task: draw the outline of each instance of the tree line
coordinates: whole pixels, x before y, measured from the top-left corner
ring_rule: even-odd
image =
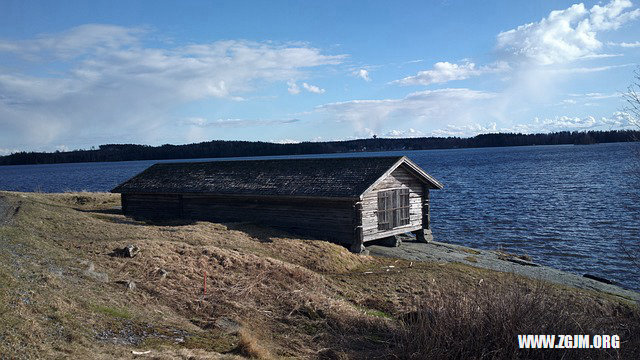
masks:
[[[483,134],[468,138],[454,137],[388,138],[370,138],[344,141],[306,142],[287,144],[253,141],[225,141],[219,140],[181,145],[173,145],[167,144],[159,146],[128,144],[110,144],[100,145],[97,149],[48,152],[20,152],[0,157],[0,165],[43,164],[85,162],[100,162],[144,160],[235,157],[278,155],[290,155],[376,151],[444,149],[517,146],[575,144],[588,144],[635,141],[640,137],[640,131],[626,130],[609,130],[611,131],[558,132],[542,134],[501,133]]]

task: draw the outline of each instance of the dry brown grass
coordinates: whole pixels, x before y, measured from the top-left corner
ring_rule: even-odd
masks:
[[[239,342],[236,350],[240,355],[252,358],[265,360],[273,358],[269,351],[263,347],[253,334],[249,330],[243,329],[239,331]]]
[[[445,294],[435,294],[419,302],[414,311],[403,315],[395,337],[393,354],[398,358],[411,359],[436,358],[441,359],[604,359],[637,359],[640,355],[640,317],[637,310],[609,303],[596,310],[588,308],[592,305],[580,299],[567,299],[561,290],[546,283],[524,283],[514,277],[510,285],[487,284],[476,287],[462,297]],[[520,350],[516,339],[519,334],[618,334],[624,342],[621,349],[575,350]],[[621,321],[627,324],[621,327]]]
[[[132,350],[151,349],[155,358],[231,358],[239,356],[262,358],[361,358],[392,355],[404,351],[400,335],[410,324],[403,321],[405,313],[417,312],[416,306],[423,302],[440,309],[455,311],[456,298],[470,299],[486,285],[499,297],[514,281],[524,290],[536,287],[530,280],[458,264],[413,263],[351,254],[347,249],[327,242],[297,239],[287,234],[250,224],[178,223],[149,224],[125,218],[115,210],[120,198],[111,194],[80,193],[48,194],[3,193],[18,210],[11,226],[0,226],[0,353],[40,357],[114,358],[130,356]],[[630,307],[594,293],[554,287],[555,291],[546,298],[571,304],[572,314],[584,316],[587,322],[608,316],[627,327]],[[113,250],[133,243],[143,250],[133,259],[109,256]],[[118,281],[134,281],[136,290],[128,290]],[[206,271],[207,293],[202,290]],[[86,271],[92,263],[94,272]]]
[[[79,332],[97,332],[100,337],[115,338],[114,343],[126,341],[126,337],[136,338],[128,345],[145,344],[163,345],[172,341],[145,341],[149,336],[140,335],[152,323],[155,335],[163,335],[163,329],[182,329],[197,338],[205,330],[214,345],[197,344],[186,340],[185,345],[210,346],[210,351],[232,351],[240,340],[238,334],[221,335],[215,340],[216,320],[223,317],[260,327],[268,335],[264,341],[274,343],[275,352],[285,356],[312,356],[319,346],[313,343],[313,337],[324,328],[326,321],[324,314],[331,313],[338,319],[346,315],[359,316],[358,311],[336,295],[333,284],[319,273],[342,273],[374,260],[350,254],[346,249],[326,242],[297,240],[271,230],[242,224],[227,225],[208,223],[151,225],[127,219],[111,209],[118,204],[118,198],[110,194],[16,194],[8,195],[20,208],[14,226],[3,230],[5,234],[14,233],[16,242],[21,246],[37,249],[37,253],[21,254],[19,258],[30,263],[30,272],[42,274],[60,286],[36,292],[45,304],[66,304],[58,307],[60,314],[82,314],[83,322],[70,320],[60,326]],[[44,336],[40,340],[35,338],[39,326],[50,327],[33,315],[24,315],[25,319],[34,318],[34,323],[17,330],[7,331],[20,339],[10,344],[40,342],[49,345],[58,341]],[[143,250],[133,259],[109,256],[114,250],[125,246],[132,242]],[[41,262],[53,263],[65,275],[58,277],[40,266]],[[89,263],[93,264],[93,272],[106,275],[108,282],[99,282],[99,277],[87,275]],[[136,285],[136,291],[128,291],[118,281],[133,281]],[[65,344],[61,348],[75,353],[79,348]],[[207,276],[207,295],[203,293],[204,272]],[[78,335],[79,340],[92,342],[91,336]],[[57,353],[46,345],[41,350]],[[164,278],[160,276],[160,268],[168,273]],[[6,349],[10,352],[18,351],[19,347]],[[33,284],[17,279],[28,287]],[[285,334],[300,333],[293,338]],[[237,229],[247,226],[246,232]],[[6,283],[15,277],[8,276]]]

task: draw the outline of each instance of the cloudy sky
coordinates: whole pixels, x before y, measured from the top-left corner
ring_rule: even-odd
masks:
[[[67,1],[63,2],[3,0],[0,9],[0,155],[23,150],[46,150],[86,148],[106,143],[178,144],[219,139],[257,140],[279,142],[352,139],[365,137],[466,136],[490,132],[539,132],[592,129],[621,129],[635,121],[623,111],[624,102],[620,95],[631,82],[640,59],[640,7],[628,0],[577,3],[569,1],[288,1]]]

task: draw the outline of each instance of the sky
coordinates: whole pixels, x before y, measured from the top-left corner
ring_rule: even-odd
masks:
[[[241,1],[40,1],[0,0],[0,155],[20,151],[62,151],[115,143],[180,144],[214,140],[254,140],[285,143],[379,137],[472,136],[482,133],[509,132],[532,133],[571,130],[605,130],[630,128],[637,120],[624,111],[623,93],[632,82],[640,60],[640,6],[628,0],[579,2],[565,1]]]

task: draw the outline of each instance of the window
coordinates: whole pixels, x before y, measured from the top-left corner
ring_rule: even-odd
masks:
[[[378,230],[387,230],[404,225],[408,225],[410,221],[409,211],[410,207],[409,198],[409,189],[405,188],[401,189],[382,191],[378,193]]]

